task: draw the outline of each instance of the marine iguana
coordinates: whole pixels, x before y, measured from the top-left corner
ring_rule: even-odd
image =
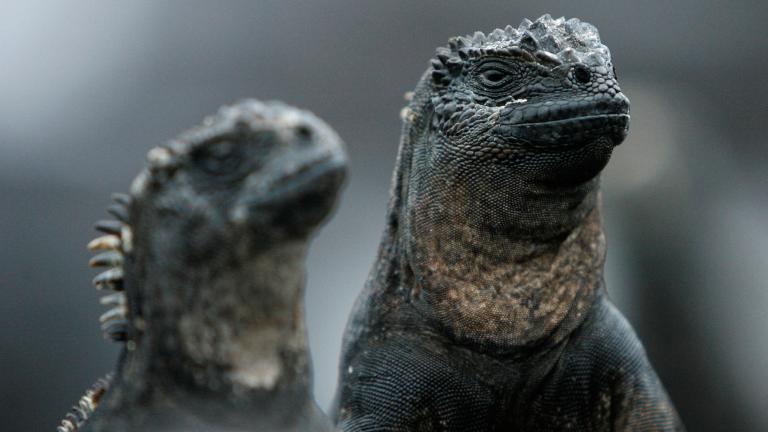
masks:
[[[332,209],[346,172],[346,157],[340,139],[330,127],[312,114],[280,103],[249,100],[225,107],[196,127],[148,153],[148,165],[132,183],[130,195],[115,195],[117,203],[109,209],[119,220],[98,222],[97,228],[108,233],[90,243],[90,249],[108,249],[91,260],[91,265],[113,267],[95,278],[96,285],[116,290],[103,301],[116,307],[103,316],[105,335],[125,343],[114,377],[100,380],[64,420],[58,431],[329,431],[334,428],[312,400],[310,362],[306,341],[303,304],[304,262],[309,239]]]
[[[576,19],[553,19],[546,14],[534,22],[525,19],[520,26],[450,39],[448,46],[440,48],[403,110],[404,125],[390,196],[386,226],[373,269],[350,318],[344,340],[334,415],[338,425],[346,431],[419,431],[682,430],[681,423],[632,328],[606,297],[602,276],[605,248],[599,213],[599,174],[628,132],[629,102],[620,89],[607,47],[601,43],[596,27]]]

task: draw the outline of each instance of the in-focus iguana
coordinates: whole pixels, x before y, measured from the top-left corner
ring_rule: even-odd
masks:
[[[108,250],[92,258],[91,265],[112,267],[95,278],[96,285],[114,290],[103,302],[115,306],[101,318],[106,335],[125,343],[116,371],[89,391],[58,428],[62,431],[330,431],[333,427],[316,406],[311,395],[310,357],[307,350],[303,307],[304,263],[308,240],[333,207],[346,171],[346,156],[337,133],[314,115],[276,102],[245,101],[222,108],[200,126],[149,152],[147,168],[132,183],[130,195],[115,195],[117,204],[109,209],[119,220],[99,222],[96,227],[108,234],[91,242],[90,248]]]
[[[519,26],[450,39],[448,47],[440,48],[403,113],[404,125],[385,228],[376,263],[354,309],[345,335],[335,413],[338,424],[346,431],[537,431],[678,430],[683,428],[634,331],[606,297],[602,279],[605,249],[599,214],[599,174],[628,131],[629,102],[619,88],[607,47],[601,43],[596,27],[576,19],[553,19],[548,14],[533,22],[526,20]]]

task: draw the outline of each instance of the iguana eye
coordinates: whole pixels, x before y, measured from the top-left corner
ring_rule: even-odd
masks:
[[[197,165],[205,172],[212,175],[219,175],[232,174],[237,171],[243,160],[239,150],[239,146],[228,140],[221,140],[206,145],[200,148],[195,154],[194,158]]]
[[[499,59],[489,59],[475,66],[470,75],[470,84],[476,93],[491,97],[503,97],[514,91],[516,87],[520,85],[520,79],[523,72],[518,65]]]
[[[513,79],[513,75],[511,70],[509,70],[500,64],[491,64],[479,69],[477,74],[479,83],[483,86],[493,90],[503,87]]]
[[[483,78],[487,81],[491,83],[497,83],[503,80],[505,76],[503,72],[497,69],[491,69],[482,73]]]
[[[585,66],[580,64],[578,64],[573,67],[573,76],[575,80],[581,83],[586,83],[590,82],[591,78],[591,73],[589,69]]]

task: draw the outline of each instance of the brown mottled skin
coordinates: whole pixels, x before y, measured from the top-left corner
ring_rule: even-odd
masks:
[[[120,259],[94,258],[92,264],[110,264],[123,275],[119,278],[98,276],[96,282],[116,289],[126,304],[104,321],[106,333],[126,343],[113,378],[99,388],[98,398],[90,398],[63,423],[59,431],[192,431],[207,432],[282,431],[330,432],[334,427],[314,403],[311,390],[312,377],[304,323],[305,256],[310,239],[332,209],[345,176],[346,158],[341,140],[329,126],[310,113],[280,103],[248,100],[224,107],[198,127],[149,152],[149,165],[136,179],[118,214],[121,221],[110,236],[91,242],[94,248],[114,248]]]
[[[575,20],[553,19],[546,14],[535,22],[525,20],[520,26],[451,40],[448,47],[438,49],[436,58],[417,86],[409,106],[403,111],[404,127],[390,199],[387,221],[376,264],[350,318],[344,342],[335,412],[336,423],[345,431],[664,431],[684,429],[632,328],[606,297],[602,274],[606,247],[599,216],[599,174],[628,131],[629,102],[619,88],[608,50],[591,25]]]

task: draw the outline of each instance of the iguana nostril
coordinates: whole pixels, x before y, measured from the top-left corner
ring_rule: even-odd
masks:
[[[312,139],[313,133],[312,129],[307,125],[305,124],[301,124],[296,127],[296,133],[299,139],[305,140],[309,141],[308,140]]]
[[[586,66],[582,65],[576,65],[573,69],[574,78],[581,83],[586,83],[590,82],[591,78],[591,74],[589,70]]]

